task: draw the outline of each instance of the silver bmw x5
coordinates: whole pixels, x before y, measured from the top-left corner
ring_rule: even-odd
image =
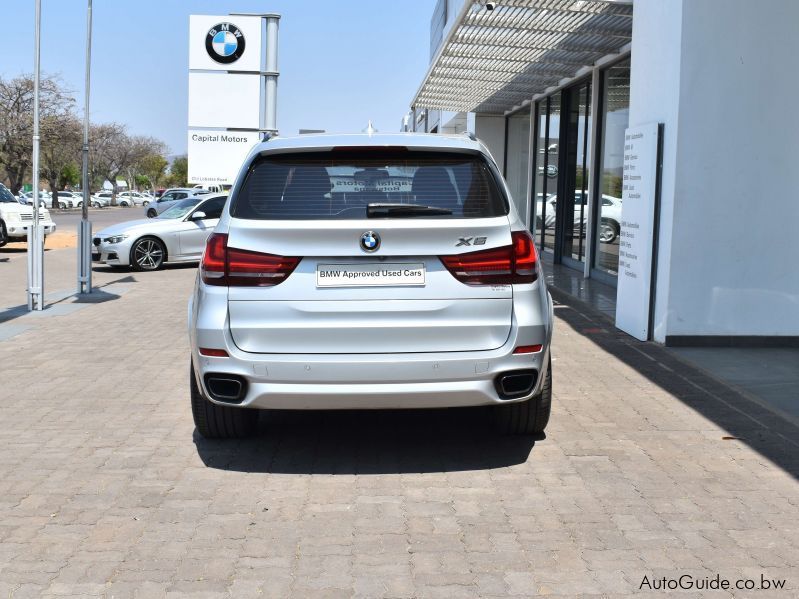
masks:
[[[215,230],[208,240],[189,307],[191,406],[197,430],[205,437],[238,437],[253,433],[260,409],[376,409],[490,406],[503,433],[540,434],[549,420],[552,392],[550,350],[554,313],[532,238],[514,207],[496,164],[483,144],[469,136],[406,134],[323,135],[273,139],[254,148],[240,172]]]

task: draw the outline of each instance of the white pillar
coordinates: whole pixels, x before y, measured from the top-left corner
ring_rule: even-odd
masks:
[[[278,35],[280,15],[274,14],[269,14],[265,16],[266,20],[266,61],[265,84],[265,119],[264,128],[270,132],[277,132],[276,117],[277,86],[279,73],[278,68]]]

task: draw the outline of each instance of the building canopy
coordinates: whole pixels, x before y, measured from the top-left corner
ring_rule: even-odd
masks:
[[[467,0],[438,50],[412,103],[414,107],[468,112],[502,114],[538,94],[559,83],[562,79],[574,77],[584,67],[593,65],[600,58],[623,49],[631,40],[633,3],[605,0],[505,0],[498,2],[493,10],[488,10],[482,1]]]

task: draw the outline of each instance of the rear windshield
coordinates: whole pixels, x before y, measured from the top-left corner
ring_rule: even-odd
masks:
[[[363,153],[329,152],[284,154],[259,158],[251,168],[231,207],[231,216],[248,219],[293,220],[316,219],[359,219],[375,213],[375,206],[399,204],[434,208],[426,213],[416,211],[413,215],[434,218],[475,218],[507,215],[508,208],[486,163],[480,156],[460,153],[383,152],[377,151]]]

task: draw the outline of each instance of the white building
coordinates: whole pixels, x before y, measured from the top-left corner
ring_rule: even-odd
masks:
[[[670,345],[799,345],[799,200],[793,197],[793,179],[799,159],[799,120],[791,108],[799,94],[799,81],[792,73],[799,50],[799,3],[795,0],[506,0],[495,3],[467,0],[438,0],[431,22],[431,62],[402,125],[408,130],[440,132],[471,130],[486,143],[503,169],[517,207],[528,220],[539,246],[555,263],[575,268],[583,275],[618,287],[617,325],[635,335]],[[628,143],[625,171],[625,129],[648,125],[650,133]],[[625,176],[652,166],[652,179]]]

